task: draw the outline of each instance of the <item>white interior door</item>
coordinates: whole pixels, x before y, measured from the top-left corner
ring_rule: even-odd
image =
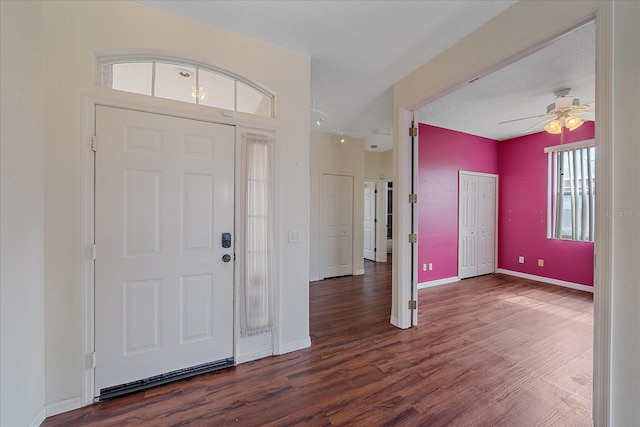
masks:
[[[478,224],[478,230],[477,255],[478,275],[489,274],[495,272],[495,237],[496,203],[496,177],[479,176],[478,179],[479,195]]]
[[[493,273],[495,269],[495,232],[496,210],[496,176],[468,173],[460,173],[459,190],[459,278],[462,279],[479,275]]]
[[[376,184],[373,182],[364,182],[364,240],[364,258],[369,260],[376,261]]]
[[[100,395],[103,389],[198,365],[233,357],[233,241],[230,248],[222,248],[221,233],[234,233],[234,127],[115,108],[98,106],[96,110],[95,227],[96,256],[95,267],[95,396]],[[230,260],[222,261],[225,254],[230,255]]]
[[[324,278],[353,274],[353,203],[354,191],[353,184],[354,180],[352,176],[328,174],[322,174],[322,221],[322,246],[323,274]]]
[[[460,279],[477,276],[477,235],[478,229],[477,225],[478,207],[477,203],[478,197],[478,182],[476,177],[465,174],[460,174],[459,191],[459,275]]]

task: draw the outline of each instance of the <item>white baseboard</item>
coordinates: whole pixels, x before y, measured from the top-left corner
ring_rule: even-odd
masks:
[[[240,364],[248,362],[266,357],[272,356],[274,351],[270,348],[265,348],[267,349],[263,349],[249,353],[240,355],[236,359],[236,364]]]
[[[28,427],[38,427],[43,423],[46,418],[46,408],[42,408],[39,412],[30,423]]]
[[[46,416],[48,417],[80,408],[83,406],[82,400],[81,396],[52,403],[46,406]]]
[[[496,273],[500,273],[513,276],[541,282],[564,287],[583,291],[593,293],[594,291],[593,287],[581,284],[550,278],[509,270],[497,268]]]
[[[398,320],[396,316],[391,316],[390,321],[390,323],[398,328],[400,328]]]
[[[365,272],[364,269],[360,269],[358,270],[354,270],[356,271],[352,274],[355,275],[364,275]]]
[[[280,352],[276,353],[280,355],[307,348],[311,346],[311,339],[312,338],[308,337],[302,340],[290,343],[287,343],[280,345],[279,351]]]
[[[445,278],[436,280],[419,283],[418,282],[417,288],[420,289],[428,288],[443,285],[460,281],[460,279],[457,275],[453,277]]]
[[[309,281],[310,282],[320,281],[321,280],[319,276],[310,276]]]

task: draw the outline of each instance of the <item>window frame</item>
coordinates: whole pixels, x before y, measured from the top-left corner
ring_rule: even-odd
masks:
[[[561,231],[559,236],[556,235],[557,218],[559,214],[556,212],[557,208],[557,194],[559,194],[558,186],[562,185],[564,189],[564,183],[559,182],[558,177],[556,172],[558,159],[560,153],[586,148],[594,150],[594,162],[595,160],[595,139],[590,139],[543,148],[548,157],[547,186],[547,239],[563,240],[581,242],[594,242],[595,232],[593,228],[595,218],[590,218],[589,223],[592,227],[587,234],[591,238],[583,239],[563,235]],[[595,206],[595,167],[592,173],[591,180],[593,181],[590,187],[589,197],[590,201],[589,205]],[[565,195],[571,195],[571,191],[567,192],[563,189],[562,193],[564,198]],[[590,211],[589,216],[592,216]]]
[[[196,72],[195,79],[198,89],[200,84],[200,70],[218,74],[228,78],[234,80],[234,94],[233,101],[234,109],[230,110],[220,107],[214,107],[201,104],[199,98],[195,97],[195,103],[188,103],[183,101],[170,98],[166,98],[193,105],[205,106],[209,108],[214,108],[262,117],[272,118],[276,117],[276,92],[262,84],[251,80],[224,68],[196,61],[190,61],[175,57],[158,55],[105,55],[97,58],[99,82],[100,86],[108,89],[117,90],[105,85],[106,81],[104,72],[105,66],[128,63],[152,63],[151,78],[151,93],[150,95],[127,91],[121,91],[127,93],[135,93],[139,95],[160,98],[155,95],[155,87],[156,63],[172,64],[178,67],[184,67],[195,68]],[[238,81],[270,100],[269,115],[265,116],[238,110]]]

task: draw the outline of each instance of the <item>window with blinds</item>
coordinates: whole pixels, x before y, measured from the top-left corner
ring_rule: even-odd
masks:
[[[547,237],[550,238],[583,241],[594,241],[595,201],[595,139],[545,148],[548,157],[548,206]]]

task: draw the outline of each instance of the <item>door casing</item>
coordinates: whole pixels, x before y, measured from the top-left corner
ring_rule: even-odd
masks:
[[[458,196],[460,202],[461,196],[461,185],[463,176],[469,176],[495,179],[495,199],[493,225],[493,237],[494,241],[493,246],[493,271],[494,273],[497,267],[498,241],[498,183],[499,176],[495,174],[491,174],[466,171],[459,171],[459,191]],[[460,231],[462,226],[460,222],[461,208],[462,210],[461,204],[459,201],[458,212],[458,270],[458,277],[462,279],[463,278],[462,269],[462,260],[460,254]],[[488,271],[481,274],[489,273],[491,271]],[[466,277],[473,277],[471,276],[463,276]]]
[[[95,165],[93,145],[94,141],[96,105],[99,105],[221,124],[236,126],[236,141],[240,141],[241,128],[246,128],[273,133],[277,130],[277,126],[260,118],[238,119],[220,114],[210,114],[213,109],[175,102],[160,102],[154,99],[148,99],[132,101],[129,95],[113,94],[106,96],[83,92],[81,102],[81,128],[82,142],[81,146],[82,178],[80,185],[83,253],[82,274],[84,285],[84,293],[82,297],[83,311],[83,345],[84,363],[81,369],[83,381],[82,393],[78,407],[94,402],[95,350],[95,325],[94,260],[93,244],[95,240],[94,229]],[[238,306],[239,284],[234,280],[234,357],[237,363],[239,355],[237,333],[239,329]],[[236,142],[235,157],[236,183],[238,181],[238,174],[241,169],[241,144]],[[278,332],[276,329],[271,340],[274,351],[277,352]],[[245,251],[243,241],[236,241],[236,254]],[[240,225],[239,209],[236,209],[234,223]],[[239,262],[235,263],[234,277],[238,277]],[[242,200],[242,195],[236,193],[236,200]],[[237,236],[237,229],[233,232]]]

